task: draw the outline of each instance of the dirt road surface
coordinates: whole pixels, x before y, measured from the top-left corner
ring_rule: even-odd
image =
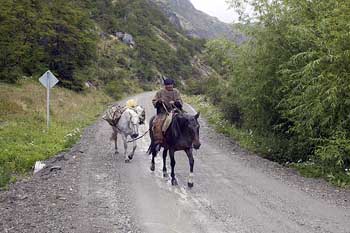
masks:
[[[108,124],[101,120],[85,130],[81,141],[69,152],[60,154],[48,161],[46,168],[34,176],[13,184],[8,191],[0,191],[0,232],[57,233],[61,232],[84,233],[114,233],[124,232],[167,233],[184,233],[265,232],[291,233],[302,232],[321,232],[350,233],[350,192],[333,187],[320,180],[302,178],[294,171],[244,151],[233,142],[225,137],[215,133],[201,118],[201,149],[195,153],[195,169],[194,188],[188,189],[187,182],[189,172],[188,159],[182,151],[176,154],[176,173],[179,185],[175,187],[171,185],[169,179],[162,176],[161,156],[157,156],[155,173],[149,170],[150,158],[146,153],[149,143],[148,135],[139,141],[136,155],[131,163],[125,164],[123,154],[115,155],[113,144],[109,139],[112,130]],[[146,93],[133,97],[146,108],[148,118],[154,114],[151,104],[152,93]],[[185,106],[189,112],[195,111],[189,106]],[[147,125],[141,128],[142,133],[147,130]],[[124,151],[120,141],[120,152]]]

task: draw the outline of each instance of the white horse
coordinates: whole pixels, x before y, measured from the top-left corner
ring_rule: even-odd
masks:
[[[136,139],[139,135],[139,125],[144,123],[145,117],[145,113],[144,109],[140,106],[137,106],[133,108],[127,108],[122,114],[117,125],[118,126],[113,127],[113,134],[111,139],[114,140],[115,146],[115,154],[118,154],[118,146],[117,144],[118,134],[122,134],[121,135],[124,145],[124,149],[125,163],[130,162],[132,159],[134,155],[135,151],[137,147],[136,140],[133,141],[133,148],[130,154],[127,154],[128,144],[128,136],[132,139]]]

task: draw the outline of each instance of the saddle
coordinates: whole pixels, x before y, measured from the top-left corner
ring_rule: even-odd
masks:
[[[153,133],[153,137],[155,144],[164,144],[165,134],[167,130],[171,124],[174,116],[177,113],[173,110],[168,114],[157,114],[153,121],[152,128]]]

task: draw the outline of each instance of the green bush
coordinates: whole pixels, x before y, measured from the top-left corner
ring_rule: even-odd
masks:
[[[129,79],[125,77],[123,79],[119,80],[114,80],[108,83],[105,88],[106,93],[110,96],[116,100],[118,100],[128,95],[136,93],[142,91],[142,88],[141,88],[136,80]]]
[[[0,80],[7,82],[16,82],[21,76],[25,75],[29,76],[33,75],[38,76],[48,69],[51,69],[61,80],[60,84],[75,90],[81,90],[83,86],[81,82],[73,77],[74,71],[84,68],[95,57],[96,37],[92,29],[94,24],[87,16],[87,12],[76,3],[61,0],[55,1],[38,1],[30,2],[22,0],[16,2],[8,0],[4,0],[0,6],[0,52]]]
[[[245,130],[252,130],[255,141],[261,148],[269,146],[271,150],[266,156],[273,160],[281,162],[312,162],[323,168],[322,176],[346,177],[344,170],[349,168],[350,116],[350,48],[349,44],[350,36],[349,31],[350,23],[350,2],[342,0],[321,1],[295,0],[270,1],[252,0],[254,10],[258,13],[255,21],[245,20],[241,26],[248,40],[238,46],[233,42],[218,40],[207,43],[204,58],[207,63],[214,67],[222,77],[216,82],[211,82],[205,90],[201,89],[222,112],[226,119]],[[244,6],[243,0],[231,0],[237,6]]]
[[[105,88],[107,94],[113,98],[117,100],[123,98],[121,97],[125,96],[125,92],[124,92],[128,87],[129,86],[124,83],[120,83],[120,81],[112,81],[108,83]]]
[[[338,135],[334,135],[329,139],[324,140],[316,150],[315,155],[321,160],[325,167],[332,168],[340,170],[349,169],[350,167],[350,139],[346,137],[346,133],[339,133]]]

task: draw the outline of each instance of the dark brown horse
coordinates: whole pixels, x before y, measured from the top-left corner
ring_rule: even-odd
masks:
[[[152,156],[152,160],[150,169],[153,171],[155,170],[155,163],[154,159],[159,151],[160,147],[164,147],[163,156],[163,176],[167,177],[166,159],[168,150],[170,155],[171,167],[171,181],[172,185],[177,185],[177,181],[176,179],[174,170],[176,162],[174,156],[176,151],[185,151],[187,155],[189,160],[190,170],[190,174],[188,182],[188,187],[193,187],[193,168],[194,166],[193,149],[199,149],[201,145],[199,138],[199,130],[200,126],[198,122],[199,113],[193,116],[189,114],[183,113],[176,113],[171,124],[165,133],[165,138],[164,142],[160,145],[155,144],[152,130],[153,126],[153,122],[154,116],[150,121],[150,132],[151,144],[148,151]]]

